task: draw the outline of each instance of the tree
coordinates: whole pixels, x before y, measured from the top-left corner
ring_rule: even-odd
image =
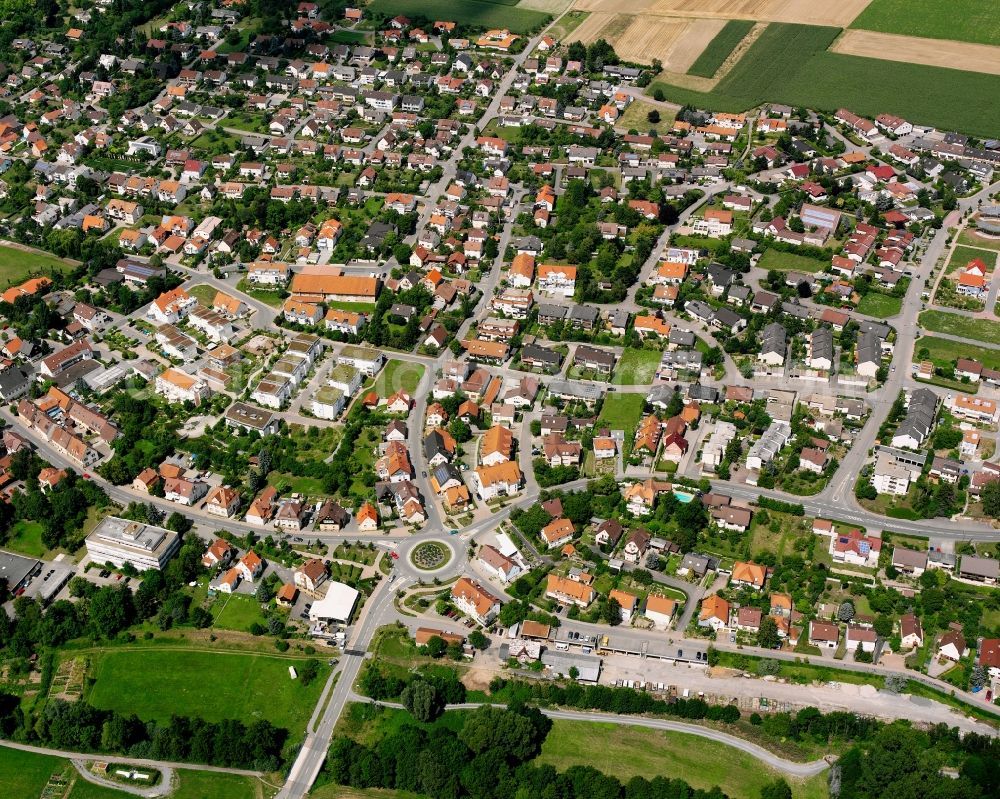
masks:
[[[652,124],[656,124],[660,122],[661,117],[659,112],[657,109],[653,109],[647,113],[647,118],[648,122]]]
[[[995,480],[986,484],[981,491],[981,498],[984,512],[989,516],[996,518],[1000,517],[1000,480]]]
[[[135,615],[132,593],[127,587],[121,586],[117,587],[105,586],[95,591],[88,604],[90,620],[99,634],[107,638],[112,638],[119,632],[125,629],[133,622]]]
[[[757,636],[757,642],[760,647],[774,649],[780,646],[780,639],[778,633],[778,628],[774,619],[769,616],[765,616],[761,621]]]
[[[774,781],[765,785],[761,790],[760,799],[791,799],[792,793],[790,786],[784,779],[779,778]]]
[[[838,609],[837,618],[843,622],[848,622],[852,620],[855,614],[855,609],[853,604],[850,600],[842,602]]]
[[[880,614],[876,618],[873,626],[876,633],[883,638],[888,638],[892,635],[893,625],[892,618],[884,614]]]
[[[489,639],[480,630],[476,629],[469,634],[468,639],[470,644],[477,649],[484,650],[489,647]]]
[[[419,722],[428,723],[435,720],[443,710],[443,706],[439,698],[437,689],[430,683],[420,679],[412,681],[402,692],[401,699],[403,704],[407,711]]]
[[[424,646],[427,654],[431,657],[438,658],[444,655],[447,649],[447,643],[439,636],[435,635],[430,637]]]
[[[612,626],[617,626],[622,620],[620,603],[613,597],[609,597],[601,609],[601,619]]]

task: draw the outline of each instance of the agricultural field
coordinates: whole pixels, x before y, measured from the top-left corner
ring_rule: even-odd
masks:
[[[625,60],[649,65],[657,58],[666,70],[685,73],[725,25],[720,19],[689,19],[625,13],[598,12],[592,14],[570,36],[567,40],[588,43],[604,38],[614,46],[617,54]]]
[[[873,0],[849,25],[853,28],[912,36],[970,42],[1000,46],[1000,16],[995,5],[981,0],[951,0],[945,3],[938,0]]]
[[[54,271],[63,272],[74,268],[73,264],[57,257],[44,252],[5,245],[0,245],[0,289],[12,285],[21,283],[30,277],[48,274]]]
[[[402,14],[412,18],[439,19],[448,19],[464,24],[486,28],[506,28],[515,33],[524,34],[540,29],[550,18],[549,14],[495,2],[482,2],[478,0],[375,0],[367,6],[370,12],[384,14],[390,17]]]
[[[167,720],[173,714],[197,716],[213,722],[237,717],[247,724],[260,717],[288,730],[293,739],[302,734],[323,686],[328,669],[324,663],[317,679],[307,687],[289,677],[288,666],[302,663],[301,659],[218,650],[209,652],[164,650],[137,647],[130,649],[121,648],[92,655],[90,675],[95,681],[86,698],[95,707],[135,713],[144,720]],[[258,701],[266,694],[268,702]]]
[[[1000,346],[1000,322],[996,322],[985,319],[963,316],[942,311],[928,310],[921,313],[918,320],[920,326],[929,330],[968,339],[972,341],[981,341]]]
[[[830,50],[841,54],[880,58],[894,61],[946,68],[960,63],[973,71],[996,75],[1000,75],[1000,47],[991,45],[939,40],[930,41],[926,38],[907,36],[863,30],[847,30],[839,37]]]
[[[718,70],[743,38],[750,32],[754,23],[748,20],[729,20],[688,69],[688,74],[710,78],[714,76]]]
[[[867,6],[870,0],[841,0],[836,3],[821,3],[814,0],[636,0],[629,3],[629,13],[651,16],[689,17],[726,19],[741,19],[845,27]],[[590,11],[620,11],[622,4],[619,0],[577,0],[573,8]]]
[[[892,112],[918,122],[990,137],[1000,128],[1000,104],[979,104],[975,98],[1000,95],[1000,76],[841,54],[827,51],[840,32],[839,28],[788,24],[771,24],[725,77],[710,91],[694,91],[661,82],[654,83],[649,91],[662,90],[667,101],[735,112],[743,111],[766,102],[779,102],[832,112],[843,105],[866,117]],[[872,81],[871,75],[878,74],[881,80]]]
[[[768,769],[750,755],[735,750],[725,744],[686,734],[585,721],[555,720],[535,763],[551,765],[561,771],[575,765],[587,765],[609,774],[626,783],[631,776],[681,778],[697,789],[708,790],[717,785],[731,799],[757,799],[763,787],[780,775]],[[824,773],[806,782],[791,782],[795,799],[824,799],[828,796]]]
[[[823,261],[789,252],[767,249],[762,255],[758,264],[759,268],[767,270],[790,271],[813,273],[822,271],[827,264]]]

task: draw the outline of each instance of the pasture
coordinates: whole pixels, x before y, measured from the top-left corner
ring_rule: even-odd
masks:
[[[730,20],[725,25],[716,35],[687,70],[688,74],[709,78],[713,77],[737,46],[750,31],[753,27],[754,23],[748,20]]]
[[[939,0],[871,0],[870,4],[849,24],[852,28],[912,36],[996,45],[1000,46],[1000,17],[994,4],[980,0],[950,0],[946,3]]]

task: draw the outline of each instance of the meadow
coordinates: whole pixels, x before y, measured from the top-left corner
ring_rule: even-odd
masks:
[[[659,82],[653,84],[650,91],[661,90],[668,101],[704,108],[736,112],[749,109],[766,102],[778,102],[830,112],[845,106],[857,113],[872,117],[882,113],[894,113],[920,123],[991,137],[1000,132],[1000,104],[979,102],[978,98],[1000,96],[1000,76],[827,52],[841,29],[830,27],[774,23],[769,26],[734,67],[711,92],[699,92]]]
[[[749,32],[753,28],[754,22],[747,20],[729,20],[723,28],[712,40],[687,71],[688,74],[709,78],[713,77],[718,70],[740,42]]]
[[[53,255],[4,245],[0,245],[0,288],[21,283],[30,277],[50,273],[54,271],[67,271],[73,268],[73,265]]]
[[[649,779],[658,775],[686,780],[692,787],[707,790],[718,785],[731,799],[757,799],[763,787],[780,775],[763,766],[756,759],[725,744],[687,734],[630,727],[598,722],[557,720],[545,740],[537,764],[549,764],[561,771],[575,765],[587,765],[614,776],[623,782],[636,775]],[[791,781],[794,799],[825,799],[828,795],[824,773],[806,782]]]
[[[218,650],[210,652],[138,648],[117,649],[92,655],[90,675],[95,681],[86,698],[95,707],[135,713],[144,720],[167,720],[174,714],[198,717],[213,722],[236,717],[247,723],[261,718],[289,731],[292,740],[302,735],[324,684],[328,669],[324,662],[318,678],[307,686],[289,676],[288,667],[301,664],[303,659]]]
[[[452,20],[461,24],[486,28],[506,28],[514,33],[525,34],[538,29],[551,19],[550,15],[497,2],[482,2],[478,0],[375,0],[366,7],[373,13],[382,14],[392,17],[401,14],[411,17]]]
[[[758,264],[759,268],[767,270],[792,271],[811,273],[823,271],[828,262],[794,253],[771,249],[767,249],[762,255]]]
[[[996,6],[981,0],[950,0],[946,3],[939,0],[873,0],[852,23],[850,27],[887,33],[979,43],[1000,46],[1000,15]]]
[[[985,319],[964,316],[936,310],[926,310],[919,315],[918,324],[922,327],[932,331],[965,338],[971,341],[981,341],[1000,346],[1000,323]]]

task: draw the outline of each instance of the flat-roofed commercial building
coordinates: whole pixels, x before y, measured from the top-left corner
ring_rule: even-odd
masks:
[[[127,562],[140,571],[151,569],[160,570],[179,551],[180,539],[176,532],[159,527],[108,515],[85,540],[88,553],[92,561],[99,564],[110,562],[120,568]]]

